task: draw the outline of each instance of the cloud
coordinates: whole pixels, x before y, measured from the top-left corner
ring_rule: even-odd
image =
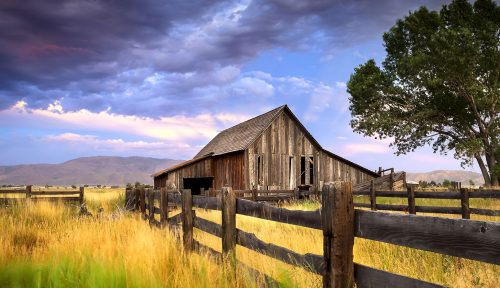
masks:
[[[352,155],[368,153],[382,154],[390,152],[390,150],[388,146],[380,144],[368,143],[354,143],[350,144],[347,144],[342,147],[343,152],[344,150],[344,155],[348,155],[348,156]]]
[[[227,125],[234,125],[236,121],[251,117],[243,115],[234,115],[227,113],[218,115],[202,114],[191,116],[180,115],[169,117],[154,118],[129,115],[114,114],[109,111],[93,112],[84,109],[76,111],[64,111],[62,105],[57,101],[51,104],[45,109],[31,109],[27,108],[27,103],[23,101],[19,101],[8,110],[0,111],[0,119],[14,123],[13,118],[21,118],[24,124],[31,125],[30,123],[45,122],[51,121],[55,123],[51,126],[84,128],[96,131],[117,132],[156,139],[179,141],[205,141],[210,139],[216,135],[219,131]],[[65,135],[68,137],[72,135]]]
[[[440,2],[423,0],[419,3],[391,0],[378,1],[376,6],[372,1],[289,1],[285,0],[267,1],[258,0],[228,1],[162,1],[148,0],[139,2],[130,0],[117,1],[37,1],[33,0],[19,1],[7,0],[0,3],[0,17],[2,25],[0,32],[0,109],[5,109],[24,99],[33,108],[44,108],[58,99],[67,110],[87,109],[94,112],[109,108],[114,113],[157,116],[169,108],[189,113],[191,105],[185,105],[186,101],[210,104],[229,96],[223,93],[206,97],[199,92],[217,91],[217,87],[238,81],[245,89],[256,88],[251,93],[267,96],[274,95],[269,82],[265,78],[247,79],[240,77],[240,67],[264,51],[276,48],[284,48],[297,51],[312,50],[327,54],[378,36],[392,25],[397,18],[420,5],[438,9]]]

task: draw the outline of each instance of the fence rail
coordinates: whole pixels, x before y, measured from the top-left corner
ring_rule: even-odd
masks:
[[[149,219],[150,223],[160,227],[182,223],[182,236],[184,248],[188,250],[201,249],[220,256],[232,265],[236,265],[235,245],[240,245],[288,264],[302,267],[309,271],[323,276],[324,287],[349,287],[355,282],[358,287],[443,287],[439,285],[365,266],[352,262],[353,241],[354,237],[363,238],[397,245],[500,265],[500,223],[493,222],[391,213],[355,209],[352,200],[352,189],[350,183],[343,182],[335,185],[324,185],[322,193],[322,208],[315,211],[290,210],[236,197],[237,193],[228,187],[222,189],[220,197],[206,197],[192,196],[190,190],[163,190],[158,191],[139,189],[128,192],[127,206],[143,213],[145,219]],[[297,253],[287,248],[263,241],[254,234],[237,229],[235,223],[236,214],[315,229],[323,231],[324,239],[323,255]],[[193,239],[193,227],[222,239],[222,254],[198,242]],[[222,211],[222,225],[196,216],[194,207],[206,209]],[[181,213],[169,218],[169,205],[179,205],[183,208]],[[483,191],[483,195],[497,197],[495,192]],[[160,214],[160,221],[155,220],[154,214]],[[159,207],[155,207],[154,200],[159,200]]]
[[[492,216],[500,216],[500,210],[493,210],[477,208],[470,208],[470,198],[496,199],[500,199],[500,190],[487,189],[473,190],[457,187],[460,191],[438,192],[415,191],[415,187],[411,185],[404,191],[376,190],[372,182],[369,191],[354,191],[352,195],[359,196],[369,196],[371,203],[361,203],[355,202],[353,206],[358,207],[369,208],[372,210],[403,211],[414,214],[418,212],[427,213],[457,214],[462,216],[463,219],[470,219],[470,215],[474,214]],[[415,205],[415,199],[456,199],[461,201],[460,207],[430,206]],[[407,205],[383,204],[377,204],[377,197],[407,198]]]
[[[20,197],[0,197],[0,204],[5,205],[10,205],[14,203],[17,203],[29,201],[51,201],[58,202],[56,201],[73,202],[79,202],[80,205],[83,204],[84,198],[84,187],[81,187],[77,190],[49,190],[33,191],[32,185],[28,185],[23,189],[0,189],[0,196],[5,195],[17,195]]]

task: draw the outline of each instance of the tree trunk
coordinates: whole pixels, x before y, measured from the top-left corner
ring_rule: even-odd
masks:
[[[486,167],[482,158],[479,154],[474,154],[475,157],[478,164],[480,168],[485,182],[484,185],[487,187],[491,186],[491,180],[490,175]]]
[[[494,175],[495,167],[497,163],[495,156],[495,151],[493,148],[493,151],[489,151],[486,153],[486,160],[490,174],[491,184],[493,186],[499,186],[499,183],[497,175]]]

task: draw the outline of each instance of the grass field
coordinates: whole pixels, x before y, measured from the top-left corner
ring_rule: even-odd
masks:
[[[123,213],[119,208],[123,203],[123,189],[90,189],[85,192],[86,202],[94,217],[78,217],[77,208],[69,205],[42,203],[36,205],[0,209],[0,287],[257,287],[255,280],[243,273],[238,273],[237,281],[233,282],[225,275],[224,269],[205,255],[184,253],[172,232],[165,230],[152,229],[137,214]],[[498,266],[356,238],[354,251],[355,262],[397,273],[454,287],[499,287],[500,270]],[[262,240],[286,247],[301,253],[322,253],[322,235],[321,231],[237,215],[237,228],[256,234]],[[291,266],[241,247],[237,247],[237,259],[278,279],[284,287],[321,287],[321,278],[303,269]],[[195,239],[220,251],[221,240],[203,232],[195,230]],[[197,215],[220,223],[220,211],[197,210]],[[318,209],[319,204],[314,202],[288,204],[286,208],[308,210]],[[488,200],[471,204],[481,208],[500,209],[500,200]],[[425,205],[446,205],[442,200],[432,200]],[[379,201],[395,203],[399,199],[387,198]],[[493,221],[499,221],[498,217],[479,217]],[[104,212],[97,213],[100,207]]]

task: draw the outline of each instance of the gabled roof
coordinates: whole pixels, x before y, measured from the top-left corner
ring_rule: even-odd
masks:
[[[285,108],[288,109],[286,105],[284,105],[258,116],[236,125],[221,132],[206,145],[194,158],[194,159],[211,154],[215,156],[246,149],[251,144],[270,126],[273,121]]]

